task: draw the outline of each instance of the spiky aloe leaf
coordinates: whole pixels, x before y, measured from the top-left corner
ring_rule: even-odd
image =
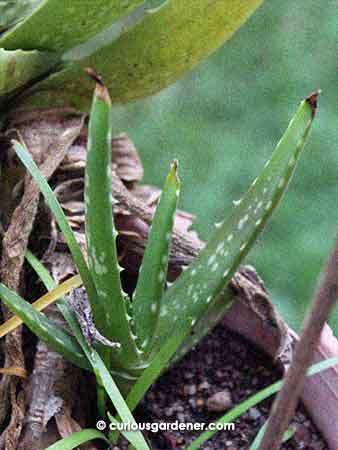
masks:
[[[70,361],[81,368],[90,369],[90,366],[86,357],[74,337],[48,319],[45,315],[35,310],[29,303],[24,300],[17,294],[0,283],[0,295],[3,302],[7,307],[8,309],[21,318],[21,319],[31,330],[35,334],[52,349],[61,354]]]
[[[139,274],[138,280],[133,301],[133,308],[136,333],[138,340],[138,345],[146,352],[150,348],[152,339],[158,319],[160,300],[164,291],[164,287],[166,282],[171,234],[173,228],[174,216],[177,206],[180,188],[180,184],[177,174],[177,162],[173,161],[169,174],[167,178],[157,207],[151,227],[147,244]]]
[[[114,225],[112,209],[111,140],[111,101],[107,90],[104,85],[98,82],[95,90],[89,124],[88,141],[85,176],[85,214],[86,236],[89,265],[96,287],[98,296],[97,301],[100,305],[92,302],[95,324],[107,338],[116,340],[122,344],[121,352],[115,356],[125,367],[133,363],[140,362],[140,355],[131,329],[130,318],[127,313],[126,302],[130,300],[122,291],[120,277],[120,268],[117,257],[116,242],[117,233]]]
[[[129,0],[125,1],[117,0],[95,0],[95,2],[88,0],[44,0],[34,12],[3,36],[0,40],[0,46],[7,49],[41,49],[61,53],[85,41],[135,8],[145,0]]]
[[[56,220],[58,225],[63,233],[68,246],[83,282],[90,302],[95,302],[96,296],[96,289],[91,275],[81,249],[62,209],[54,193],[45,178],[41,174],[37,166],[28,151],[21,143],[14,141],[13,146],[18,157],[25,166],[38,185],[42,193]]]
[[[131,390],[127,398],[127,403],[130,409],[134,410],[135,408],[142,399],[147,391],[165,369],[190,330],[190,321],[187,319],[179,330],[171,336],[168,339],[151,361],[148,367],[144,371]]]
[[[7,96],[12,93],[23,87],[32,80],[37,80],[40,76],[48,73],[51,68],[56,64],[56,56],[48,52],[30,51],[24,51],[20,50],[12,51],[7,51],[0,48],[0,106],[1,104],[1,97]]]
[[[53,444],[47,447],[45,450],[71,450],[76,448],[82,444],[89,442],[96,439],[104,440],[109,445],[109,441],[104,434],[94,429],[86,429],[78,432],[75,432]]]
[[[52,76],[44,82],[37,84],[30,93],[35,96],[27,100],[25,107],[58,105],[74,107],[85,111],[89,108],[92,90],[91,85],[83,74],[83,67],[93,67],[104,77],[114,102],[125,102],[145,97],[155,93],[175,82],[203,59],[224,43],[246,20],[264,0],[224,0],[213,2],[206,0],[169,0],[153,11],[145,12],[143,20],[137,21],[135,26],[114,40],[105,42],[98,50],[88,56],[68,63],[64,70]]]
[[[312,95],[301,103],[284,135],[261,174],[253,183],[249,190],[236,206],[229,218],[220,224],[198,257],[163,296],[161,306],[160,319],[157,334],[160,345],[164,338],[178,326],[182,316],[189,316],[193,318],[192,326],[196,324],[196,330],[200,330],[198,322],[215,303],[218,309],[217,296],[230,280],[232,276],[262,231],[266,223],[276,208],[293,174],[313,121],[318,93]],[[205,324],[205,331],[214,324]]]
[[[234,294],[232,290],[225,286],[224,291],[213,300],[211,305],[195,323],[193,332],[188,334],[182,344],[178,349],[171,362],[172,363],[180,359],[210,331],[223,317],[226,311],[235,300]]]

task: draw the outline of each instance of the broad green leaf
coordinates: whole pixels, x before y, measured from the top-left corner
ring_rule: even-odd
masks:
[[[90,367],[84,354],[81,350],[74,337],[48,319],[45,315],[37,311],[27,302],[14,292],[8,289],[7,287],[0,283],[0,295],[3,302],[13,313],[19,316],[26,326],[53,350],[61,354],[67,359],[79,367],[87,369]]]
[[[208,242],[194,262],[181,275],[171,288],[167,290],[162,299],[159,326],[157,332],[160,347],[162,340],[177,327],[182,317],[193,317],[192,325],[199,329],[198,321],[217,300],[217,296],[224,288],[262,231],[266,223],[276,208],[292,176],[309,132],[314,116],[314,104],[317,93],[301,103],[283,137],[278,144],[270,160],[266,164],[261,174],[254,182],[246,194],[237,204],[229,218],[219,224]],[[214,324],[210,322],[209,327]]]
[[[1,97],[7,96],[25,86],[33,80],[36,80],[43,75],[47,74],[56,63],[57,59],[53,54],[45,52],[33,51],[24,51],[20,50],[12,51],[7,51],[1,48],[0,49],[0,105],[1,103]]]
[[[267,421],[260,429],[255,438],[249,449],[250,450],[258,450],[262,440],[267,426]],[[282,442],[284,443],[285,442],[292,438],[296,430],[295,428],[290,427],[284,434]]]
[[[104,440],[109,445],[109,441],[104,434],[94,429],[86,429],[81,431],[73,433],[59,441],[46,448],[45,450],[71,450],[76,448],[80,445],[93,440],[97,439]]]
[[[215,422],[217,424],[222,424],[232,422],[252,407],[256,405],[280,390],[283,384],[283,381],[278,381],[256,393],[235,407]],[[320,362],[310,367],[307,372],[307,376],[311,376],[338,365],[338,357],[334,357]],[[214,435],[216,431],[207,430],[209,431],[204,432],[193,441],[186,450],[198,450],[200,446]]]
[[[39,170],[28,151],[23,145],[16,141],[13,144],[17,155],[21,161],[25,166],[38,185],[60,228],[63,233],[74,261],[85,286],[89,301],[93,303],[97,295],[94,283],[81,249],[76,240],[75,236],[55,195],[45,178],[41,174]]]
[[[0,40],[0,46],[9,49],[42,49],[61,53],[85,41],[123,16],[141,4],[145,0],[95,0],[95,2],[88,0],[44,0],[36,10],[23,21],[4,35]]]
[[[247,19],[264,0],[221,0],[213,3],[208,0],[170,0],[151,12],[146,12],[143,19],[137,22],[135,26],[111,41],[107,40],[103,46],[92,54],[81,59],[69,62],[63,70],[33,88],[31,92],[34,96],[27,100],[27,107],[47,105],[71,106],[88,111],[93,87],[83,72],[83,68],[92,67],[102,76],[112,96],[114,102],[127,102],[154,94],[176,81],[224,43]]]
[[[85,177],[85,230],[88,253],[89,266],[94,280],[98,296],[96,302],[91,302],[96,325],[107,338],[121,343],[121,351],[112,353],[113,360],[117,359],[123,367],[140,363],[140,352],[136,346],[135,337],[132,332],[126,304],[129,299],[122,292],[120,277],[121,268],[118,263],[116,244],[117,233],[114,224],[112,206],[111,139],[111,103],[108,92],[105,87],[97,83],[92,106],[89,125]]]
[[[9,28],[21,20],[32,12],[42,0],[0,0],[0,33]]]
[[[65,319],[87,358],[91,365],[96,376],[97,383],[104,388],[111,400],[121,420],[126,423],[136,424],[131,412],[128,407],[115,382],[97,351],[89,347],[83,336],[79,325],[73,313],[70,309],[65,299],[59,299],[58,306]],[[29,262],[40,277],[48,290],[54,289],[56,284],[44,266],[28,251],[26,255]],[[130,433],[121,432],[134,446],[138,450],[149,450],[141,431]]]
[[[174,217],[177,206],[180,188],[180,184],[177,174],[177,162],[173,161],[169,174],[167,178],[154,216],[149,234],[148,240],[138,278],[135,294],[133,300],[133,312],[138,345],[147,353],[147,350],[151,348],[151,342],[158,319],[160,301],[163,294],[166,281],[171,237],[174,221]]]

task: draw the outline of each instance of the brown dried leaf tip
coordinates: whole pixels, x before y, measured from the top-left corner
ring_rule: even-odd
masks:
[[[89,67],[85,69],[86,74],[96,83],[96,88],[95,93],[97,97],[103,101],[108,104],[111,104],[111,101],[109,93],[107,88],[106,87],[102,78],[95,70],[95,69]]]
[[[317,107],[317,101],[318,97],[321,93],[321,92],[320,88],[309,95],[306,99],[306,101],[309,105],[311,109],[312,113],[312,118],[315,115]]]
[[[176,159],[175,159],[171,161],[171,169],[175,171],[176,175],[177,175],[179,164],[178,160]]]
[[[104,86],[104,83],[102,77],[97,73],[95,69],[88,67],[84,69],[85,73],[94,81],[102,86]]]

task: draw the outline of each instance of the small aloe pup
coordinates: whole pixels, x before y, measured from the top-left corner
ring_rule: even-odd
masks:
[[[234,299],[231,292],[226,286],[263,229],[279,202],[293,174],[314,117],[317,94],[313,94],[301,103],[289,126],[263,171],[240,201],[235,204],[228,217],[219,224],[211,237],[196,259],[169,288],[165,289],[171,236],[180,187],[177,175],[177,162],[172,162],[153,220],[135,291],[131,299],[122,291],[116,243],[117,233],[114,224],[111,161],[111,102],[108,92],[101,79],[92,70],[88,70],[96,85],[90,118],[85,175],[85,216],[88,265],[61,208],[48,184],[22,144],[15,142],[14,147],[18,156],[37,182],[63,233],[85,287],[96,327],[102,335],[111,341],[119,343],[119,348],[98,344],[97,348],[107,367],[115,375],[118,382],[132,386],[173,334],[178,333],[181,337],[175,348],[182,347],[175,355],[185,352],[217,322]],[[5,304],[16,314],[42,339],[50,346],[81,367],[89,367],[86,356],[71,335],[59,328],[18,296],[0,284],[0,295]],[[182,331],[187,328],[187,322],[193,337]]]

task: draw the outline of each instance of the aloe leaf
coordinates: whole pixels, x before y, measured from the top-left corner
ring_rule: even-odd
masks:
[[[57,61],[56,56],[48,52],[30,51],[24,51],[20,50],[12,51],[8,51],[0,48],[0,103],[2,96],[9,95],[15,91],[25,86],[29,82],[37,79],[50,71]]]
[[[93,440],[97,439],[104,440],[109,445],[109,441],[104,434],[94,429],[86,429],[81,431],[73,433],[59,441],[47,447],[45,450],[71,450],[76,448],[80,445]]]
[[[302,102],[283,136],[261,174],[254,182],[246,194],[237,204],[229,218],[219,224],[208,242],[194,262],[181,275],[171,288],[167,290],[162,299],[159,325],[157,335],[160,342],[178,326],[181,316],[188,316],[193,318],[192,324],[198,329],[197,322],[216,301],[217,296],[230,280],[232,276],[262,231],[266,223],[276,208],[293,174],[313,121],[317,92]]]
[[[267,421],[260,429],[255,438],[249,449],[250,450],[259,450],[259,447],[264,435],[267,425]],[[285,442],[292,438],[296,430],[295,428],[291,427],[284,433],[284,434],[282,442],[284,443]]]
[[[34,96],[27,100],[27,107],[47,105],[71,106],[83,110],[88,110],[92,92],[90,84],[83,73],[83,67],[93,67],[104,79],[115,103],[125,102],[146,97],[155,93],[175,82],[232,36],[235,32],[259,6],[263,0],[223,0],[211,3],[207,0],[169,0],[151,12],[145,12],[143,20],[137,22],[135,26],[112,41],[107,40],[104,45],[92,54],[81,59],[71,62],[61,71],[35,87],[31,92]]]
[[[232,409],[215,422],[215,424],[223,424],[231,422],[235,420],[247,411],[252,407],[258,404],[267,398],[276,393],[280,390],[283,384],[283,380],[281,380],[272,384],[253,395]],[[307,372],[307,377],[315,375],[327,369],[338,365],[338,357],[334,357],[312,365]],[[204,432],[193,441],[186,450],[198,450],[202,444],[212,437],[217,431],[217,426],[215,425],[214,430],[209,430]]]
[[[96,289],[81,249],[58,201],[54,193],[45,178],[41,174],[37,166],[28,151],[23,145],[14,140],[13,145],[17,155],[21,161],[25,166],[38,185],[60,228],[63,233],[74,261],[85,286],[88,297],[91,302],[95,302],[96,295]]]
[[[177,174],[177,162],[173,161],[170,171],[165,183],[152,223],[145,252],[139,274],[135,294],[133,300],[133,308],[136,332],[138,344],[146,354],[151,345],[151,340],[153,336],[158,319],[160,303],[166,281],[171,237],[174,221],[174,216],[177,206],[180,188],[180,184]]]
[[[96,350],[89,347],[83,336],[79,325],[73,313],[70,309],[65,299],[61,298],[58,303],[58,306],[79,344],[91,365],[95,374],[98,385],[104,388],[111,400],[119,416],[124,423],[136,424],[135,420],[109,371]],[[57,285],[41,262],[31,253],[27,251],[26,258],[37,273],[48,290],[52,289]],[[121,433],[134,445],[137,450],[149,450],[141,431],[131,433],[123,432]]]
[[[235,299],[233,291],[227,287],[225,287],[221,294],[219,294],[211,304],[211,305],[197,321],[194,327],[193,333],[189,333],[180,347],[174,356],[172,363],[182,358],[195,345],[222,319],[226,311],[231,305]]]
[[[127,398],[127,403],[132,412],[135,408],[142,399],[149,388],[156,380],[164,369],[166,368],[170,360],[184,340],[190,329],[190,322],[187,320],[180,329],[176,333],[169,337],[157,354],[153,358],[149,366],[144,371],[130,392]]]
[[[87,369],[90,367],[86,357],[82,351],[74,337],[48,319],[45,315],[37,311],[27,302],[14,292],[8,289],[7,287],[0,283],[0,295],[4,304],[15,314],[19,316],[26,326],[53,350],[61,354],[67,359],[79,367]]]
[[[117,233],[114,225],[112,205],[111,142],[111,103],[107,89],[102,84],[97,83],[94,95],[89,125],[85,178],[85,223],[89,265],[95,284],[98,296],[97,301],[101,305],[92,304],[95,322],[97,326],[108,339],[116,340],[121,343],[122,348],[117,357],[126,367],[131,363],[138,363],[140,356],[130,324],[130,318],[127,312],[126,302],[130,300],[122,292],[120,277],[121,268],[118,263],[116,244]],[[97,311],[104,311],[103,315],[98,315]]]
[[[19,48],[24,49],[44,49],[61,53],[81,43],[86,41],[91,37],[141,4],[145,0],[130,0],[126,1],[116,0],[95,0],[95,4],[90,0],[45,0],[30,15],[3,36],[0,40],[0,46],[9,49],[15,49]]]

